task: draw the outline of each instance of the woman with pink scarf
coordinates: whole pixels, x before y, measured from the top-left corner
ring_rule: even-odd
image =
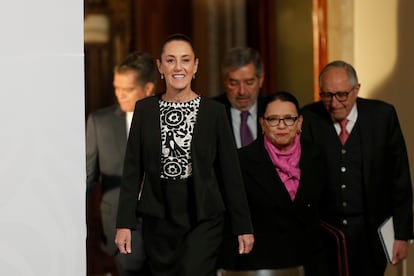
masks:
[[[228,270],[280,269],[303,266],[307,275],[327,275],[324,270],[323,251],[320,240],[322,231],[319,224],[318,201],[322,183],[323,164],[318,150],[301,136],[302,118],[297,99],[289,92],[281,91],[268,96],[265,101],[265,110],[260,119],[261,128],[264,135],[249,145],[239,150],[239,157],[248,199],[255,236],[255,245],[250,254],[242,256],[232,252],[228,246],[236,241],[226,240],[223,246],[221,267]]]

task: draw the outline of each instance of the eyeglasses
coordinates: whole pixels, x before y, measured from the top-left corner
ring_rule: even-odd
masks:
[[[291,116],[283,118],[282,118],[271,116],[267,117],[262,118],[267,122],[268,125],[272,127],[279,126],[280,122],[283,121],[283,123],[287,126],[293,126],[297,120],[298,118],[298,116]]]
[[[323,102],[324,101],[330,101],[334,96],[339,102],[343,102],[347,100],[349,94],[354,90],[355,86],[353,86],[349,91],[345,92],[343,91],[339,91],[334,93],[330,92],[320,92],[319,94]]]

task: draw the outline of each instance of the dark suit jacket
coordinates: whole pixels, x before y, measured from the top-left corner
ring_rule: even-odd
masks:
[[[226,95],[224,94],[214,98],[214,100],[215,100],[225,105],[227,117],[233,134],[234,136],[234,131],[232,122],[231,111],[231,104]],[[262,132],[261,127],[259,121],[259,115],[263,113],[264,112],[264,108],[263,97],[259,96],[257,100],[257,137],[262,137]]]
[[[401,240],[406,240],[413,237],[412,191],[408,158],[404,139],[394,107],[381,101],[358,98],[356,102],[358,111],[358,121],[360,128],[362,153],[363,196],[365,203],[365,216],[374,248],[375,258],[379,261],[383,262],[385,258],[377,231],[378,226],[389,216],[393,216],[395,228],[395,238]],[[330,154],[325,147],[330,132],[334,131],[332,120],[320,101],[303,108],[304,121],[302,129],[304,135],[321,148],[326,154]],[[334,186],[337,183],[329,183]]]
[[[323,165],[318,151],[302,139],[302,153],[300,161],[301,175],[299,187],[294,201],[291,200],[289,194],[276,171],[274,166],[264,146],[262,137],[246,147],[239,149],[239,157],[255,234],[255,242],[252,252],[246,255],[238,255],[234,248],[235,239],[231,240],[226,239],[223,245],[222,259],[222,267],[229,269],[252,270],[257,269],[273,269],[303,265],[319,248],[320,229],[318,211],[318,202],[322,176],[321,173]]]
[[[125,113],[121,111],[118,105],[114,105],[100,110],[90,114],[87,121],[86,138],[86,152],[87,180],[88,190],[98,182],[102,182],[103,195],[101,203],[101,217],[106,241],[103,248],[108,254],[113,254],[118,250],[114,242],[115,236],[115,228],[121,176],[122,174],[125,148],[127,139],[126,134],[126,126]]]
[[[242,184],[242,180],[235,146],[228,123],[225,119],[225,111],[223,105],[202,96],[193,135],[191,149],[191,157],[193,168],[194,193],[197,219],[201,220],[223,212],[227,208],[232,220],[233,231],[238,234],[252,233],[252,229],[246,197]],[[123,228],[134,228],[137,214],[141,213],[161,218],[165,218],[165,207],[160,179],[160,158],[161,154],[159,96],[155,96],[143,100],[137,103],[135,110],[127,146],[119,205],[117,226]],[[143,186],[142,194],[139,201],[137,200],[143,179]]]

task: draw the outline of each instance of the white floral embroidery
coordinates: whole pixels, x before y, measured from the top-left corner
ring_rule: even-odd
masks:
[[[197,117],[201,98],[200,96],[191,101],[183,103],[178,103],[168,102],[161,100],[159,101],[160,109],[160,115],[161,137],[162,144],[161,167],[161,178],[166,179],[182,179],[187,178],[192,175],[191,150],[191,144],[194,127]]]

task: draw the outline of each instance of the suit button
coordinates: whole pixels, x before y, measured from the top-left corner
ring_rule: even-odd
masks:
[[[345,219],[344,220],[343,218],[342,223],[345,227],[348,223],[349,222]]]
[[[341,189],[346,189],[346,185],[344,184],[342,184],[341,187]]]
[[[345,207],[347,206],[347,202],[342,202],[342,206]]]
[[[340,168],[341,172],[344,172],[342,173],[346,172],[347,168],[346,170],[346,166],[345,168],[344,166]]]
[[[342,148],[341,150],[341,154],[346,154],[346,149]]]

